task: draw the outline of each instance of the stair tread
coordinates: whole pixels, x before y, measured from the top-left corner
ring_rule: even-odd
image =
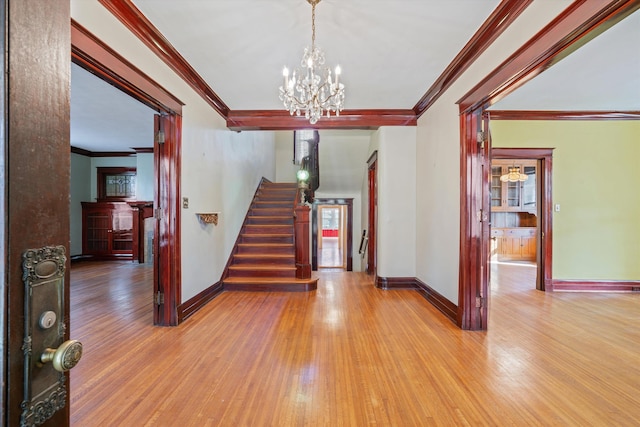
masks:
[[[289,236],[293,236],[293,233],[241,233],[242,236],[259,237],[278,237]]]
[[[232,265],[229,267],[230,269],[247,270],[264,270],[269,269],[269,270],[273,269],[282,270],[294,270],[297,268],[294,266],[281,265],[267,264],[241,264],[239,265]]]
[[[267,247],[271,246],[284,247],[284,246],[293,247],[293,243],[252,243],[240,242],[242,243],[238,243],[238,245],[248,246]]]
[[[260,257],[269,258],[291,258],[295,255],[291,254],[278,254],[261,253],[257,254],[237,254],[233,255],[236,257],[243,258],[262,258]]]
[[[277,278],[263,277],[228,277],[223,280],[223,282],[230,283],[307,283],[319,280],[317,278],[303,279],[292,278],[282,277]]]
[[[246,224],[245,226],[248,228],[261,228],[270,227],[281,228],[292,229],[294,225],[290,224]]]

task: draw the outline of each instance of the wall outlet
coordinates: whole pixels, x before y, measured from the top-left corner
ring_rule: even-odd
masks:
[[[189,207],[189,201],[188,197],[183,197],[183,209],[188,209]]]

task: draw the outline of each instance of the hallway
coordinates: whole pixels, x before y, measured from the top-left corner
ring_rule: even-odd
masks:
[[[85,354],[71,374],[71,421],[75,426],[224,426],[365,425],[406,426],[443,425],[633,425],[640,417],[640,398],[637,394],[640,362],[637,344],[640,340],[640,299],[634,294],[542,293],[528,287],[506,286],[513,278],[527,277],[527,271],[516,265],[498,269],[493,276],[501,285],[491,294],[489,332],[462,332],[417,293],[409,290],[381,290],[374,288],[370,277],[362,273],[321,272],[317,291],[306,293],[225,292],[177,328],[153,327],[151,311],[151,267],[124,262],[103,264],[84,262],[73,265],[71,273],[71,336],[84,342]]]

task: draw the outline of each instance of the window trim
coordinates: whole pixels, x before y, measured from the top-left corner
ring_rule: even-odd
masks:
[[[97,167],[97,201],[102,202],[119,202],[133,201],[137,200],[136,195],[132,197],[128,197],[106,196],[106,176],[137,176],[137,168],[133,167]]]

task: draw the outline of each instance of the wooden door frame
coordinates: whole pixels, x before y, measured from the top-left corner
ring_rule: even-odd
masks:
[[[311,222],[312,224],[312,243],[311,247],[312,251],[312,271],[318,271],[318,265],[317,256],[318,246],[318,206],[323,205],[343,205],[347,206],[347,236],[346,249],[346,271],[353,271],[353,198],[315,198],[311,208],[312,216]]]
[[[366,271],[368,275],[373,275],[374,283],[377,283],[377,195],[377,167],[378,151],[376,150],[371,155],[367,161],[368,169],[367,175],[368,183],[368,225],[367,248],[367,266]]]
[[[180,199],[181,133],[181,116],[183,103],[160,85],[72,19],[71,24],[71,57],[73,62],[158,112],[163,116],[170,127],[165,133],[162,149],[158,149],[157,132],[154,153],[154,180],[156,187],[154,200],[157,222],[155,241],[157,249],[156,253],[158,262],[154,262],[154,291],[163,295],[163,299],[154,299],[154,325],[174,326],[179,323],[177,311],[181,296],[181,279],[180,214],[181,210]]]
[[[539,220],[537,229],[536,260],[537,264],[536,289],[545,291],[547,287],[551,288],[552,282],[552,221],[553,217],[552,210],[552,148],[501,148],[491,148],[490,162],[495,159],[514,159],[518,160],[533,159],[537,161],[537,171],[536,196],[539,203],[537,209],[539,213]]]
[[[489,107],[589,41],[640,8],[640,0],[583,0],[574,2],[519,49],[482,80],[459,100],[461,148],[460,193],[460,252],[458,316],[457,323],[464,330],[487,330],[487,318],[480,309],[487,306],[488,280],[483,280],[483,269],[488,268],[488,257],[481,259],[482,245],[489,245],[484,240],[482,230],[476,223],[481,213],[478,204],[478,190],[482,187],[481,177],[474,173],[478,152],[478,132],[482,115]]]

